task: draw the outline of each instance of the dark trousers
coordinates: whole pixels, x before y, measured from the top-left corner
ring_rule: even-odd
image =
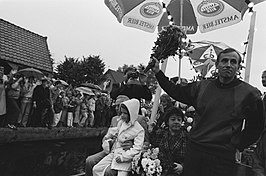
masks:
[[[0,115],[0,127],[4,127],[5,123],[6,114],[2,115]]]
[[[42,111],[41,118],[41,126],[45,127],[48,126],[52,126],[53,121],[54,117],[54,113],[53,108],[46,108]]]
[[[18,101],[20,100],[12,98],[8,98],[6,99],[7,107],[7,112],[6,116],[5,125],[10,124],[16,125],[18,118],[20,114],[19,102]]]
[[[188,145],[185,157],[184,168],[184,176],[235,176],[236,174],[236,170],[237,166],[235,162],[234,158],[232,155],[232,159],[227,159],[223,157],[217,156],[212,154],[197,150],[196,148],[192,148]]]
[[[37,127],[42,127],[51,126],[53,122],[54,113],[52,108],[48,107],[50,108],[40,107],[40,106],[34,109],[34,113],[33,113],[30,126]]]

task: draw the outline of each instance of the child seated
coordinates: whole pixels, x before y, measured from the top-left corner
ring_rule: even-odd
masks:
[[[110,153],[106,156],[97,164],[93,168],[93,176],[98,176],[103,175],[107,173],[113,173],[119,176],[126,176],[131,170],[131,162],[134,156],[138,154],[141,150],[143,146],[145,133],[143,127],[137,121],[140,103],[137,99],[132,99],[126,101],[121,104],[120,111],[120,115],[121,119],[118,123],[117,127],[110,128],[103,143],[103,147],[105,151]],[[133,147],[129,148],[128,150],[124,150],[122,146],[124,142],[125,143],[132,140],[133,142]],[[110,150],[109,142],[112,138],[114,142]]]

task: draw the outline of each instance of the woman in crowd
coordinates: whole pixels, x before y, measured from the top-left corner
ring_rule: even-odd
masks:
[[[83,93],[80,92],[76,90],[74,92],[75,99],[76,109],[75,107],[74,118],[73,125],[74,127],[78,127],[80,126],[81,116],[81,105],[84,99],[84,97]]]
[[[53,105],[54,111],[54,117],[52,127],[56,127],[60,119],[62,114],[63,104],[63,98],[65,95],[65,91],[63,90],[61,90],[59,94],[59,96],[57,96],[55,100]]]
[[[63,105],[62,112],[60,120],[58,124],[59,127],[66,127],[67,125],[68,108],[68,105],[70,101],[70,98],[69,98],[72,93],[72,92],[67,91],[66,96],[65,94],[62,98]]]
[[[69,101],[67,109],[67,127],[73,127],[73,123],[74,117],[76,106],[76,99],[72,91],[68,91],[68,95]]]
[[[88,125],[89,127],[93,127],[95,123],[95,117],[94,113],[95,113],[96,100],[94,95],[92,95],[88,97],[87,101],[88,113],[89,121]]]
[[[22,86],[21,95],[21,100],[20,105],[21,103],[20,109],[21,107],[21,112],[18,119],[17,124],[18,122],[19,127],[26,127],[28,122],[28,121],[32,106],[32,99],[33,91],[36,86],[35,82],[34,81],[34,77],[28,77],[30,78],[25,78],[25,82]]]

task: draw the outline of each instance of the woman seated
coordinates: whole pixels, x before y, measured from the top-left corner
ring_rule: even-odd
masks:
[[[93,176],[112,175],[116,175],[120,176],[124,175],[128,175],[131,170],[131,162],[134,156],[138,154],[141,150],[143,146],[145,133],[143,128],[137,120],[138,116],[138,112],[140,105],[139,101],[136,99],[132,99],[126,101],[121,104],[120,109],[120,115],[121,119],[118,123],[117,127],[109,128],[108,132],[103,143],[103,149],[109,154],[103,158],[100,162],[93,167]],[[123,144],[129,141],[133,141],[133,146],[127,150],[123,148]],[[113,140],[115,143],[111,144]],[[111,149],[108,147],[112,146]]]
[[[184,115],[181,109],[177,107],[170,107],[165,113],[164,118],[165,128],[154,128],[150,134],[150,138],[151,146],[159,148],[159,153],[158,158],[160,159],[162,168],[163,168],[162,174],[163,176],[180,175],[182,174],[185,151],[187,143],[187,134],[186,130],[182,127],[182,123],[184,120]]]

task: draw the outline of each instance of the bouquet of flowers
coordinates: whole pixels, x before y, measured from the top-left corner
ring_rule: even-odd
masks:
[[[152,148],[142,152],[134,157],[132,163],[132,173],[133,175],[150,176],[160,176],[162,172],[162,166],[160,165],[160,161],[158,158],[159,148]]]
[[[187,47],[188,43],[187,43],[183,40],[187,38],[186,34],[177,26],[175,25],[169,25],[164,27],[163,28],[158,34],[158,37],[156,41],[153,43],[155,44],[152,49],[153,52],[152,53],[150,57],[152,59],[155,57],[158,61],[162,61],[166,59],[170,56],[174,56],[177,54],[181,54],[181,50]],[[146,72],[151,68],[154,66],[155,62],[153,61],[148,64],[149,65],[145,68],[144,72]]]
[[[187,37],[185,33],[177,26],[173,25],[169,25],[164,27],[163,28],[158,34],[158,37],[156,42],[152,49],[153,53],[152,52],[151,57],[154,57],[159,60],[163,59],[163,60],[168,58],[169,56],[173,56],[177,54],[178,54],[179,51],[178,50],[183,48],[187,45],[186,44],[183,40]]]

